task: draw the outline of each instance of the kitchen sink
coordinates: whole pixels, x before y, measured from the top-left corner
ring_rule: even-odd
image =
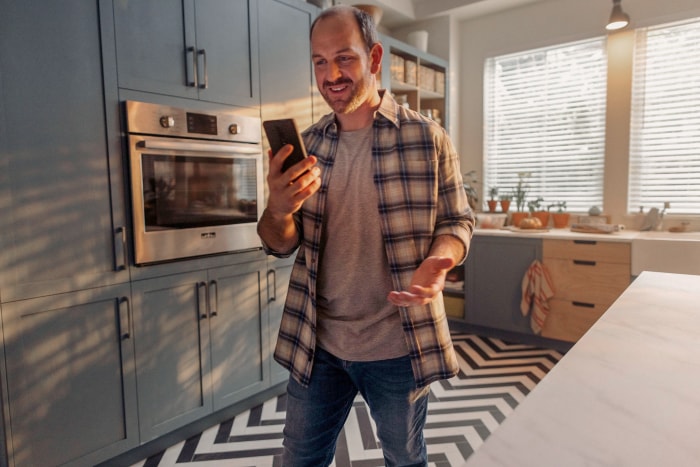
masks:
[[[651,271],[700,275],[700,232],[685,232],[677,233],[665,231],[648,231],[637,234],[632,241],[631,248],[631,274],[636,277],[643,271]]]

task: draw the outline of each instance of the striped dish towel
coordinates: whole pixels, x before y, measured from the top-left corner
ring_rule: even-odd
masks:
[[[530,314],[530,324],[532,329],[535,334],[540,334],[543,327],[549,311],[548,299],[554,296],[554,287],[549,273],[544,265],[539,260],[534,260],[528,268],[523,278],[521,287],[522,291],[521,302],[520,306],[523,316]]]

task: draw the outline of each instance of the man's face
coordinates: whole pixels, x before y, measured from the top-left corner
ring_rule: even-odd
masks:
[[[354,16],[349,15],[321,19],[315,26],[311,37],[312,57],[317,85],[322,95],[331,108],[338,114],[348,114],[354,112],[369,98],[372,87],[372,71],[376,72],[377,67],[372,62],[371,56],[362,38]]]

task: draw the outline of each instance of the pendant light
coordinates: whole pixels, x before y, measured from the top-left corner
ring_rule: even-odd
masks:
[[[628,26],[630,19],[628,15],[622,11],[621,4],[621,0],[613,0],[613,7],[608,24],[607,23],[606,29],[609,31],[613,31],[622,29]]]

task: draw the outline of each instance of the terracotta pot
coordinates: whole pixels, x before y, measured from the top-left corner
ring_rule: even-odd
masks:
[[[487,202],[488,208],[490,213],[495,213],[498,202],[495,200],[488,200]]]
[[[510,200],[500,200],[500,204],[502,212],[508,212],[511,202]]]
[[[537,218],[540,219],[540,220],[542,224],[542,228],[547,228],[549,224],[550,213],[547,211],[536,211],[532,213],[532,216]]]
[[[529,215],[527,212],[523,212],[517,211],[519,212],[515,212],[511,213],[511,217],[510,224],[511,225],[515,227],[518,227],[521,221]]]
[[[561,213],[551,213],[553,225],[556,228],[564,228],[568,226],[570,217],[570,213],[563,212]]]

